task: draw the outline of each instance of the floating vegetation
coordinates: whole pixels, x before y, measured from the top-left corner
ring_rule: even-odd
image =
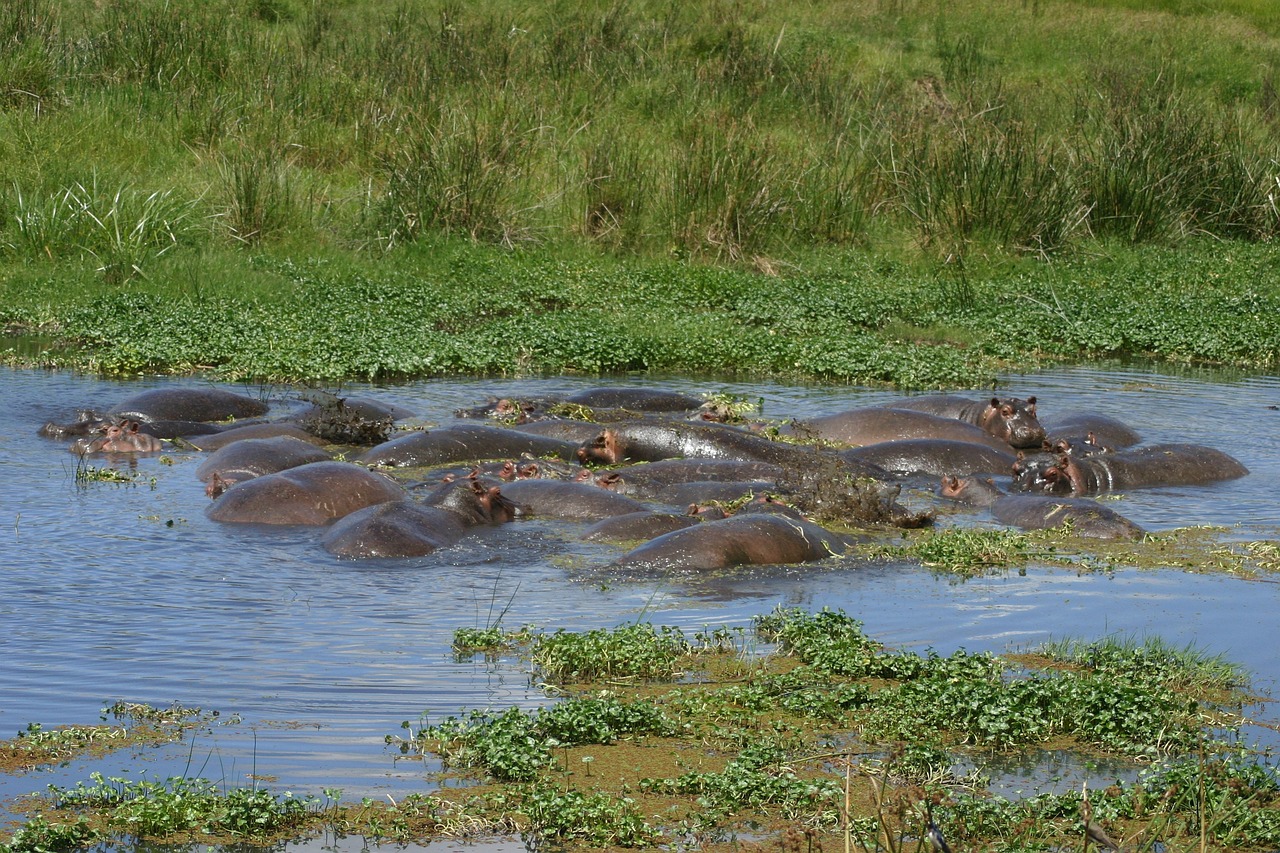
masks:
[[[99,756],[113,750],[147,744],[163,743],[180,738],[185,730],[199,724],[201,709],[175,705],[163,708],[137,703],[118,702],[102,709],[101,725],[70,725],[47,728],[39,723],[30,723],[11,740],[0,742],[0,773],[29,770],[41,765],[63,762],[83,754]],[[116,724],[107,724],[107,719],[114,719]]]
[[[400,755],[438,758],[442,776],[464,776],[470,783],[389,803],[342,804],[338,790],[307,798],[178,778],[160,783],[100,776],[70,788],[51,786],[8,847],[20,851],[81,848],[123,834],[172,843],[274,842],[332,826],[344,832],[403,842],[451,836],[518,832],[530,845],[568,849],[645,848],[675,844],[706,848],[745,832],[784,849],[917,849],[931,834],[957,849],[1061,850],[1082,842],[1087,826],[1140,850],[1159,842],[1174,850],[1205,843],[1218,849],[1265,850],[1280,842],[1280,776],[1268,760],[1241,745],[1237,736],[1248,680],[1237,667],[1192,648],[1174,648],[1158,640],[1057,641],[1025,655],[915,653],[890,649],[865,634],[860,622],[839,611],[780,608],[755,619],[750,642],[744,629],[715,628],[687,637],[681,629],[636,623],[605,631],[493,634],[535,663],[534,676],[553,682],[558,701],[537,709],[473,710],[431,721],[425,716],[385,741]],[[1015,799],[990,795],[981,765],[985,757],[1049,748],[1133,765],[1131,780]]]

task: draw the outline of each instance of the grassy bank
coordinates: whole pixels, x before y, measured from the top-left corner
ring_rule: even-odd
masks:
[[[13,2],[0,13],[0,321],[17,330],[44,329],[77,347],[52,358],[76,366],[118,371],[214,368],[229,376],[309,378],[384,377],[460,372],[667,370],[725,371],[915,386],[984,384],[996,370],[1052,359],[1126,355],[1274,367],[1275,263],[1267,247],[1278,231],[1280,15],[1266,2],[1216,4],[1106,0],[819,0],[795,8],[748,1],[677,5],[651,0],[543,4],[273,0]]]
[[[10,360],[119,372],[212,370],[227,378],[342,380],[459,374],[600,373],[639,371],[758,376],[924,387],[988,385],[996,373],[1083,358],[1142,357],[1273,370],[1280,358],[1280,303],[1270,248],[1241,244],[1121,251],[1107,257],[1044,264],[1024,261],[961,279],[870,256],[828,257],[785,276],[672,261],[625,260],[588,252],[514,251],[452,240],[408,247],[373,263],[342,253],[297,260],[265,254],[164,259],[165,274],[122,287],[103,282],[82,268],[65,268],[56,278],[29,267],[4,284],[0,320],[24,329],[44,329],[70,348],[42,354],[9,355]]]

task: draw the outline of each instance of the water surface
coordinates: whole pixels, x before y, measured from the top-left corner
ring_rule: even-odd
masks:
[[[662,580],[605,584],[591,571],[617,553],[608,546],[577,543],[575,524],[530,521],[478,531],[453,548],[416,560],[367,562],[338,561],[319,548],[317,530],[244,528],[214,524],[203,515],[208,501],[194,473],[200,454],[173,451],[118,465],[142,475],[136,485],[76,484],[75,459],[61,442],[35,436],[45,420],[67,421],[79,407],[105,408],[139,390],[200,379],[111,380],[59,372],[1,370],[0,432],[0,731],[9,736],[29,724],[97,723],[102,705],[118,700],[219,709],[218,723],[182,744],[0,780],[0,798],[85,779],[91,769],[138,778],[187,773],[240,785],[263,776],[279,789],[309,794],[340,787],[347,798],[394,796],[431,789],[423,762],[399,759],[383,742],[404,720],[437,719],[469,708],[531,706],[546,701],[516,662],[454,661],[448,646],[456,627],[485,627],[506,607],[503,625],[582,630],[638,619],[693,629],[740,624],[778,605],[839,608],[864,621],[869,634],[901,648],[1006,652],[1053,637],[1157,634],[1174,643],[1193,643],[1246,665],[1263,689],[1274,690],[1280,667],[1275,635],[1280,596],[1275,580],[1124,567],[1103,574],[1048,567],[961,582],[910,564],[873,564],[854,560],[783,570],[749,570],[702,585]],[[1093,410],[1130,422],[1148,442],[1186,441],[1211,445],[1236,455],[1253,473],[1241,480],[1209,486],[1130,492],[1114,507],[1153,532],[1200,524],[1226,526],[1228,539],[1277,538],[1280,509],[1273,492],[1280,465],[1280,379],[1184,371],[1079,367],[1002,379],[1000,391],[1039,397],[1041,415]],[[454,411],[499,395],[552,396],[604,383],[587,378],[443,380],[339,389],[404,405],[429,423],[450,420]],[[843,387],[645,378],[625,381],[694,393],[728,393],[763,399],[766,417],[805,417],[888,400],[890,391]],[[242,385],[235,390],[280,401],[291,389]]]

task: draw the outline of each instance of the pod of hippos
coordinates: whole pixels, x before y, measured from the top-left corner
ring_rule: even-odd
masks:
[[[372,400],[315,402],[299,414],[271,417],[266,402],[216,388],[153,389],[123,401],[104,414],[84,410],[66,424],[46,423],[39,434],[64,441],[80,457],[155,454],[174,447],[206,455],[194,472],[212,499],[207,515],[222,524],[314,525],[319,545],[336,556],[355,559],[419,557],[453,545],[475,528],[546,517],[580,525],[582,539],[629,544],[612,565],[625,570],[699,571],[822,560],[843,553],[853,537],[827,527],[927,526],[933,514],[907,511],[897,500],[901,487],[941,483],[938,494],[1014,527],[1033,528],[1068,526],[1079,536],[1139,538],[1141,528],[1087,496],[1111,490],[1202,484],[1245,476],[1246,468],[1221,450],[1189,444],[1144,445],[1132,427],[1105,415],[1080,412],[1041,422],[1036,399],[926,395],[779,424],[732,422],[727,407],[673,392],[606,386],[559,399],[499,399],[457,412],[455,422],[424,428],[394,426],[410,412]],[[352,443],[369,436],[369,446],[333,444],[336,436]],[[1009,492],[995,485],[996,478],[1008,478]],[[334,461],[338,448],[352,461]]]

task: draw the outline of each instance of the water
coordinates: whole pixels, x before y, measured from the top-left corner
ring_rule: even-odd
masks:
[[[869,634],[898,647],[1006,651],[1054,637],[1152,634],[1228,656],[1254,672],[1256,687],[1273,693],[1280,670],[1280,650],[1272,643],[1280,601],[1277,579],[1120,567],[1107,574],[1033,565],[1027,572],[959,582],[910,564],[844,563],[773,571],[751,570],[704,585],[652,582],[603,583],[590,571],[616,553],[607,546],[577,543],[569,523],[528,522],[477,531],[457,547],[415,561],[341,562],[322,551],[314,529],[250,530],[207,521],[203,486],[193,475],[200,454],[175,452],[118,464],[141,475],[135,485],[76,484],[74,459],[63,443],[35,436],[45,420],[70,421],[79,407],[104,409],[143,388],[200,380],[110,380],[57,372],[0,370],[0,626],[0,731],[9,736],[33,721],[48,725],[97,722],[103,705],[118,700],[218,709],[217,722],[178,745],[0,779],[0,799],[86,778],[91,771],[150,778],[185,773],[240,785],[264,776],[279,790],[319,794],[322,788],[340,787],[347,799],[430,791],[429,764],[401,759],[383,740],[405,721],[436,720],[467,708],[531,706],[545,701],[516,662],[454,661],[449,648],[455,627],[485,627],[507,606],[503,625],[583,630],[638,618],[687,629],[742,624],[777,605],[839,608],[864,621]],[[1241,480],[1211,486],[1131,492],[1114,507],[1153,532],[1202,523],[1227,526],[1229,539],[1275,539],[1280,520],[1274,489],[1280,463],[1280,378],[1083,366],[1003,379],[1002,391],[1039,397],[1041,414],[1092,410],[1128,421],[1150,442],[1193,441],[1229,451],[1253,471]],[[425,381],[387,387],[349,386],[340,390],[399,403],[435,423],[495,395],[545,396],[601,384],[598,380],[561,378],[543,380]],[[766,417],[802,417],[885,401],[893,393],[842,386],[798,386],[645,378],[629,383],[763,398]],[[279,398],[287,389],[253,386],[236,391]]]

